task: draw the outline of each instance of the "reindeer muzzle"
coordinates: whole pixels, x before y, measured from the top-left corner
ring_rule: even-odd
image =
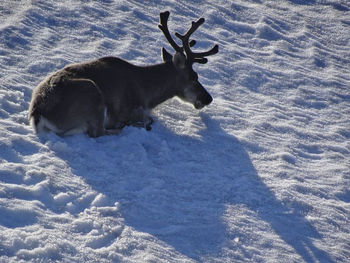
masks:
[[[204,94],[203,94],[197,98],[197,99],[194,104],[194,107],[199,110],[206,106],[210,104],[213,100],[212,96],[207,92]]]

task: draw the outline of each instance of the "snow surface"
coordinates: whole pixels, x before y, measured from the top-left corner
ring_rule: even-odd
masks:
[[[350,262],[350,2],[346,0],[232,1],[135,1],[3,0],[0,4],[0,262],[314,262]],[[153,113],[156,121],[151,132],[135,128],[126,128],[119,136],[106,136],[95,139],[80,135],[63,138],[50,134],[39,138],[28,125],[27,110],[33,88],[49,73],[69,63],[85,61],[107,55],[114,55],[140,65],[161,63],[160,50],[163,45],[171,50],[157,26],[159,11],[171,10],[169,25],[171,31],[183,32],[192,20],[204,16],[207,22],[195,33],[198,51],[219,43],[220,53],[211,57],[207,65],[196,65],[202,83],[214,97],[213,104],[200,112],[175,98],[159,106]]]

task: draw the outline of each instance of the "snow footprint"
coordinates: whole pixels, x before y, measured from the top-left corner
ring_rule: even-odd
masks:
[[[95,237],[93,235],[90,239],[86,244],[86,246],[95,249],[99,249],[103,247],[107,247],[111,246],[114,242],[121,234],[124,228],[123,226],[119,226],[106,230],[108,231],[96,231],[97,233],[102,232],[101,234]]]
[[[1,171],[3,169],[0,169],[0,177],[1,186],[0,197],[7,198],[16,198],[22,200],[37,200],[41,202],[46,205],[50,204],[52,200],[52,196],[50,192],[49,185],[49,181],[44,174],[39,171],[36,171],[32,169],[26,171],[27,167],[12,163],[5,163],[3,168],[10,170],[10,172]]]
[[[107,197],[101,193],[96,195],[95,192],[95,199],[91,202],[91,206],[78,214],[78,219],[74,220],[72,224],[73,229],[72,230],[77,233],[84,235],[87,240],[86,242],[86,246],[94,249],[98,249],[104,247],[108,247],[112,245],[115,241],[121,234],[124,228],[124,226],[120,221],[118,214],[119,210],[119,204],[117,203],[110,205]]]
[[[17,205],[14,207],[9,208],[4,205],[0,203],[0,226],[3,226],[7,228],[13,228],[24,227],[26,226],[35,224],[37,221],[37,213],[30,208],[24,207],[20,205]]]

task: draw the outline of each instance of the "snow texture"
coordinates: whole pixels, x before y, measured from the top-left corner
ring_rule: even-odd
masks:
[[[347,0],[279,1],[241,0],[191,1],[138,1],[2,0],[0,4],[0,262],[349,262],[350,256],[350,4]],[[157,26],[159,13],[166,10],[171,12],[169,30],[182,32],[199,16],[207,20],[194,36],[198,41],[197,50],[206,50],[216,43],[221,47],[219,53],[209,58],[209,64],[196,66],[201,82],[214,97],[213,103],[200,112],[175,98],[154,109],[155,123],[151,132],[136,128],[127,128],[119,135],[90,138],[83,134],[64,138],[51,133],[38,137],[26,121],[32,89],[51,72],[69,63],[81,62],[108,55],[117,56],[139,65],[161,63],[160,50],[162,46],[172,50]]]

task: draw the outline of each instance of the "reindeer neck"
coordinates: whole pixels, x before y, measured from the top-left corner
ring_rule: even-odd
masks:
[[[151,109],[171,98],[177,95],[176,82],[176,76],[177,72],[173,64],[168,62],[169,63],[164,63],[150,66],[141,68],[142,73],[142,82],[140,85],[144,91],[145,101],[145,107]]]

